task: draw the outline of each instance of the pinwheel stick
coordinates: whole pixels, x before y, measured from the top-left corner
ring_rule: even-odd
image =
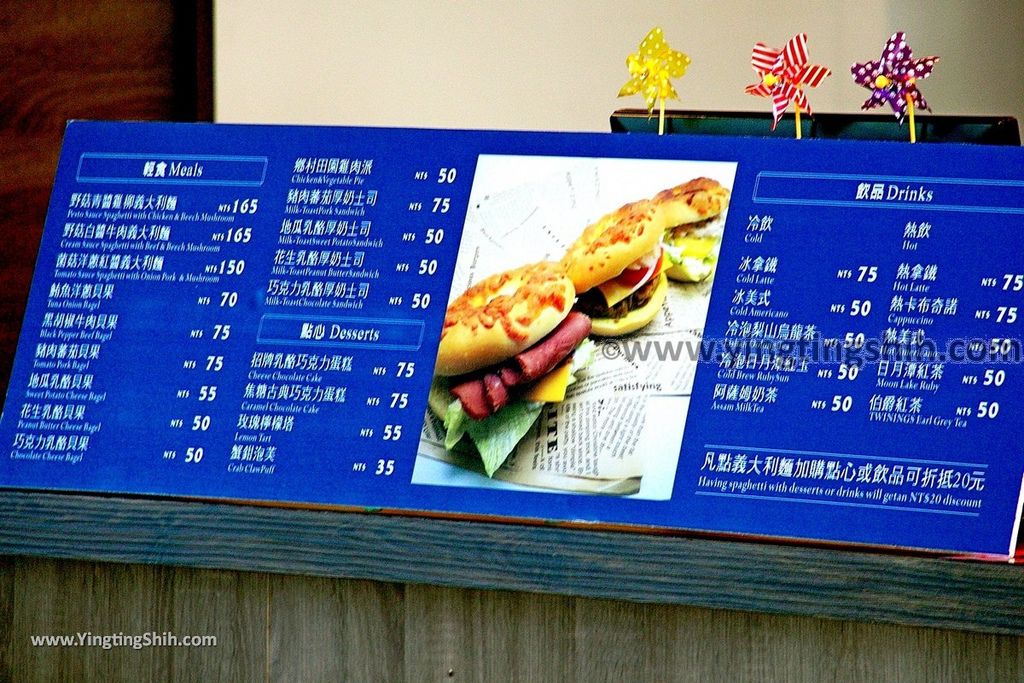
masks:
[[[913,99],[911,95],[907,93],[906,98],[908,109],[909,118],[910,140],[911,143],[916,143],[916,136],[915,113]]]
[[[799,104],[794,102],[795,110],[795,133],[796,139],[802,139],[801,121],[801,109]]]

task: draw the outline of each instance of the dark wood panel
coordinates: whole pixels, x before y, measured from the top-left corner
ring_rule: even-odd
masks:
[[[0,70],[7,85],[0,96],[0,126],[16,136],[59,136],[67,118],[166,118],[174,103],[171,66],[174,40],[172,29],[174,14],[173,3],[156,0],[82,0],[73,3],[7,0],[0,18],[6,55]]]
[[[14,638],[13,625],[14,591],[14,568],[16,560],[10,557],[0,556],[0,683],[7,683],[14,680],[10,655],[12,643]]]
[[[393,681],[410,680],[405,676],[403,656],[405,641],[403,627],[405,612],[403,587],[397,584],[367,581],[326,579],[295,576],[274,576],[269,579],[268,611],[271,615],[268,653],[268,681]]]
[[[409,586],[407,590],[405,623],[406,643],[406,681],[487,681],[568,683],[577,679],[577,664],[574,639],[574,599],[562,596],[515,593],[504,591],[465,590],[427,586]],[[609,677],[589,680],[628,680]]]
[[[507,680],[528,683],[532,681],[562,681],[581,680],[574,628],[576,621],[578,599],[557,595],[528,594],[505,591],[457,591],[473,601],[474,607],[474,620],[470,622],[475,633],[479,633],[482,677],[476,680],[500,680],[507,670]],[[504,657],[494,656],[504,652]]]
[[[7,561],[14,566],[10,608],[0,625],[0,642],[7,638],[6,657],[0,660],[0,680],[5,674],[15,681],[73,681],[186,680],[219,681],[262,680],[265,672],[266,596],[267,576],[255,574],[140,565],[125,565],[23,558]],[[217,645],[207,648],[121,645],[112,638],[143,637],[146,633],[159,638],[210,635],[217,637]],[[99,640],[88,646],[32,646],[31,636],[68,636],[86,639],[111,637],[105,647]]]
[[[1011,681],[1024,680],[1021,656],[1024,638],[804,617],[509,592],[411,586],[406,590],[406,681],[527,681],[564,683],[612,680],[676,681],[743,680],[788,681]]]
[[[1020,650],[1024,643],[1023,639],[981,634],[955,634],[933,629],[903,629],[895,627],[851,622],[842,624],[830,631],[839,647],[829,647],[836,656],[836,674],[847,680],[920,681],[924,683],[935,681],[1024,681],[1024,670],[1015,656],[996,658],[996,650],[1004,648]]]
[[[649,645],[653,633],[647,618],[651,611],[648,605],[589,600],[577,602],[574,636],[577,644],[577,681],[606,680],[626,681],[645,676],[651,671],[652,659],[656,654]]]
[[[17,596],[7,600],[12,629],[0,629],[0,642],[16,633],[12,656],[0,660],[0,680],[25,681],[73,680],[334,681],[528,681],[564,683],[610,680],[705,681],[709,680],[862,681],[1024,681],[1024,639],[1017,637],[707,609],[499,591],[386,584],[366,581],[19,558],[0,561],[0,587],[4,572],[17,574]],[[30,648],[28,635],[79,631],[137,633],[146,629],[218,636],[218,647],[206,649]]]
[[[165,600],[153,600],[154,595],[169,594],[172,569],[152,566],[57,562],[49,560],[24,559],[16,566],[10,669],[16,681],[84,680],[94,676],[107,680],[129,680],[139,671],[168,671],[171,664],[171,651],[166,648],[144,648],[118,647],[112,639],[108,650],[100,646],[33,646],[30,637],[48,635],[90,638],[127,634],[141,634],[171,623],[170,604]]]
[[[1024,633],[1024,572],[1015,566],[765,544],[597,531],[163,500],[2,492],[0,502],[6,523],[0,526],[0,554],[42,555],[127,562],[153,562],[207,567],[543,592],[629,600],[913,624],[1005,633]]]
[[[270,614],[267,601],[269,576],[262,574],[174,568],[172,574],[170,590],[154,593],[149,599],[167,603],[170,609],[169,629],[179,636],[216,636],[216,646],[204,648],[176,648],[171,650],[171,666],[166,680],[215,682],[250,681],[265,680],[267,668],[266,643],[270,625]],[[159,671],[152,671],[148,678],[160,677]]]
[[[212,68],[209,56],[209,0],[176,3],[165,0],[79,0],[75,2],[7,0],[0,5],[0,145],[0,323],[0,387],[6,387],[40,237],[65,124],[68,119],[207,119],[212,115]]]
[[[171,84],[174,96],[170,119],[185,121],[212,121],[214,112],[213,93],[213,0],[193,0],[189,2],[177,2],[172,4],[174,11],[172,34],[174,40]]]
[[[425,682],[450,680],[471,681],[480,679],[476,665],[481,654],[464,603],[472,600],[476,593],[472,591],[456,591],[452,589],[409,586],[407,590],[405,630],[408,648],[404,653],[406,670],[410,678],[417,679]],[[500,651],[492,656],[501,657]]]
[[[829,681],[1018,681],[1024,677],[1019,655],[1024,638],[858,622],[836,622],[823,619],[657,605],[624,605],[612,602],[580,599],[576,602],[579,681],[600,680],[611,671],[613,680],[702,681],[712,680]]]
[[[43,143],[36,146],[24,139],[13,139],[5,134],[0,134],[0,202],[0,303],[0,387],[6,389],[34,266],[59,147],[54,146],[48,151]]]

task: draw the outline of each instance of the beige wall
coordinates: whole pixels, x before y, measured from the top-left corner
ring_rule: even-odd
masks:
[[[652,26],[661,24],[672,47],[688,52],[693,61],[688,74],[677,82],[682,108],[767,111],[767,102],[742,93],[752,78],[748,53],[757,40],[780,46],[796,31],[808,32],[812,59],[831,67],[836,75],[812,94],[811,103],[819,111],[856,111],[867,94],[849,79],[849,64],[877,57],[886,38],[896,29],[906,30],[918,55],[939,54],[943,59],[922,89],[936,113],[1012,114],[1024,119],[1024,0],[940,1],[858,0],[789,2],[781,11],[776,3],[729,0],[522,0],[518,1],[326,0],[215,1],[215,102],[218,121],[606,131],[608,114],[615,108],[644,106],[640,97],[615,98],[628,75],[623,61]]]

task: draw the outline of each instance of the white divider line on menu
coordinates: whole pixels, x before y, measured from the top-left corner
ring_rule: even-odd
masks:
[[[796,498],[784,496],[772,496],[738,493],[729,493],[714,491],[694,491],[695,495],[750,499],[756,499],[828,505],[836,506],[869,508],[893,510],[973,517],[978,517],[981,513],[902,506],[883,504],[860,503],[802,498]]]

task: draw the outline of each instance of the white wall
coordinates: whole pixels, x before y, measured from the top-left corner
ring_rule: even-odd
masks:
[[[936,54],[942,58],[933,75],[920,86],[936,114],[1011,114],[1024,118],[1024,0],[910,2],[897,0],[742,2],[738,0],[519,0],[471,2],[467,0],[320,0],[215,1],[215,107],[218,121],[519,129],[606,131],[612,109],[644,106],[640,96],[619,99],[614,96],[628,77],[624,59],[653,25],[661,25],[671,46],[691,55],[690,72],[675,83],[682,99],[668,106],[709,110],[769,110],[768,101],[743,94],[743,87],[754,80],[748,57],[754,41],[780,46],[795,32],[808,32],[811,60],[831,67],[835,75],[809,96],[816,111],[856,111],[867,95],[848,75],[851,62],[877,58],[888,35],[905,29],[917,56]]]

